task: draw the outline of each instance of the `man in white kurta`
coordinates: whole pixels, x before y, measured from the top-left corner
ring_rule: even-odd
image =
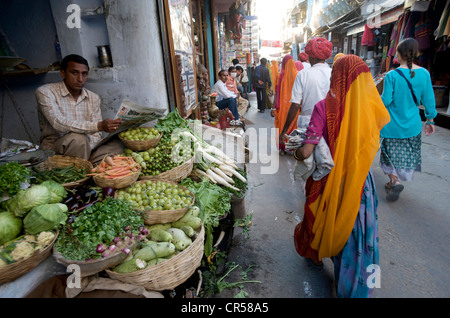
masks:
[[[312,67],[303,71],[298,73],[293,86],[291,97],[291,103],[284,126],[279,134],[280,144],[285,137],[286,131],[290,127],[298,112],[300,110],[297,123],[297,128],[306,128],[309,124],[310,117],[316,103],[325,98],[329,90],[331,74],[331,68],[325,61],[331,56],[332,50],[332,43],[324,38],[317,37],[310,40],[306,46],[305,51],[309,57],[309,61]]]
[[[311,68],[298,73],[294,83],[290,102],[292,103],[301,104],[301,112],[298,117],[297,126],[299,128],[305,128],[308,126],[310,117],[316,103],[325,98],[330,86],[331,68],[326,62],[319,62],[312,65]]]

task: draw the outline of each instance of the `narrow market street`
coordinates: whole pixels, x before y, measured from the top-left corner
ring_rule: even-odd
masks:
[[[408,298],[449,297],[448,283],[450,282],[449,263],[448,230],[450,226],[450,218],[448,207],[450,203],[450,172],[446,167],[450,164],[449,129],[436,126],[436,133],[431,136],[423,136],[422,152],[423,156],[422,173],[417,173],[413,182],[405,184],[405,189],[397,202],[391,203],[386,201],[384,185],[387,181],[379,165],[379,152],[371,166],[375,178],[379,203],[378,211],[380,251],[380,288],[373,293],[375,298]],[[303,216],[304,197],[292,175],[294,160],[290,154],[280,158],[279,172],[272,175],[260,174],[260,164],[248,164],[250,185],[248,194],[245,199],[246,213],[254,212],[248,240],[241,234],[239,228],[235,230],[233,244],[227,261],[239,263],[245,270],[248,266],[254,266],[248,278],[262,283],[247,283],[244,288],[249,297],[274,298],[335,297],[333,289],[334,278],[333,265],[330,259],[324,259],[324,270],[313,269],[295,250],[293,240],[294,228]],[[247,125],[247,129],[272,127],[273,123],[270,112],[258,113],[254,105],[245,117],[254,124]],[[215,297],[233,297],[239,290],[226,291]],[[239,280],[239,272],[235,271],[226,281],[232,282]],[[253,93],[251,104],[256,105],[256,99]]]
[[[154,0],[7,0],[0,3],[0,89],[2,96],[0,111],[0,298],[164,298],[175,311],[179,300],[190,303],[180,312],[200,313],[190,308],[191,301],[219,303],[245,298],[248,302],[280,298],[297,307],[297,299],[370,298],[450,298],[449,244],[450,212],[450,0]],[[315,182],[309,189],[307,211],[298,245],[309,259],[301,257],[295,249],[294,231],[304,216],[304,184],[293,175],[300,160]],[[285,146],[291,150],[305,144],[296,153],[278,154],[275,129],[288,132],[297,106],[301,108],[300,128],[311,127],[288,140]],[[333,260],[325,257],[323,268],[315,255],[339,254],[336,280]],[[271,106],[278,118],[271,117]]]

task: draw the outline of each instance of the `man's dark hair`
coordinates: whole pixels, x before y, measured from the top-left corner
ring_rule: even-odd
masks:
[[[228,69],[228,71],[229,73],[234,70],[236,70],[236,67],[234,66],[230,66]]]
[[[88,68],[89,71],[89,65],[87,60],[81,56],[80,55],[72,54],[64,57],[61,63],[61,70],[65,71],[67,69],[68,65],[69,62],[73,62],[86,65]]]
[[[227,72],[227,71],[222,69],[222,70],[219,71],[218,76],[220,77],[221,76],[223,72]]]
[[[242,67],[238,65],[237,67],[236,65],[236,70],[238,70],[242,72],[244,71],[243,67]]]
[[[266,58],[262,58],[260,61],[261,64],[264,65],[267,63],[267,59]]]
[[[239,59],[236,58],[232,60],[233,65],[235,65],[239,64]]]

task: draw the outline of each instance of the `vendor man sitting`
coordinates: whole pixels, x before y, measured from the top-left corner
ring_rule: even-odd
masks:
[[[212,93],[216,92],[218,94],[216,98],[216,105],[220,110],[227,108],[230,110],[234,117],[234,120],[230,121],[230,125],[237,126],[243,124],[239,119],[239,115],[237,105],[237,94],[229,90],[226,85],[228,78],[228,71],[222,70],[218,73],[219,79],[212,88],[211,91]]]
[[[89,66],[87,60],[78,55],[73,54],[67,56],[62,60],[60,73],[64,81],[44,85],[38,88],[35,93],[38,104],[38,114],[41,133],[40,142],[42,150],[54,150],[55,154],[78,157],[91,161],[94,165],[103,159],[106,154],[115,155],[123,152],[123,145],[118,139],[114,139],[93,150],[100,140],[102,131],[110,133],[115,132],[121,123],[121,119],[102,119],[100,104],[100,96],[88,90],[84,86],[88,78]]]

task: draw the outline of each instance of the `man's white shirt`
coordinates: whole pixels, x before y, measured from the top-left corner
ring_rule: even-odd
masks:
[[[237,95],[229,90],[226,85],[222,80],[218,80],[214,85],[211,90],[214,94],[215,91],[218,95],[216,98],[216,102],[218,102],[224,99],[231,98],[235,98],[238,96]]]
[[[311,68],[299,71],[294,82],[290,102],[293,103],[301,104],[302,106],[301,114],[298,119],[298,128],[307,126],[312,112],[316,103],[325,98],[330,88],[331,68],[327,63],[316,63]],[[305,123],[305,118],[307,119]]]

